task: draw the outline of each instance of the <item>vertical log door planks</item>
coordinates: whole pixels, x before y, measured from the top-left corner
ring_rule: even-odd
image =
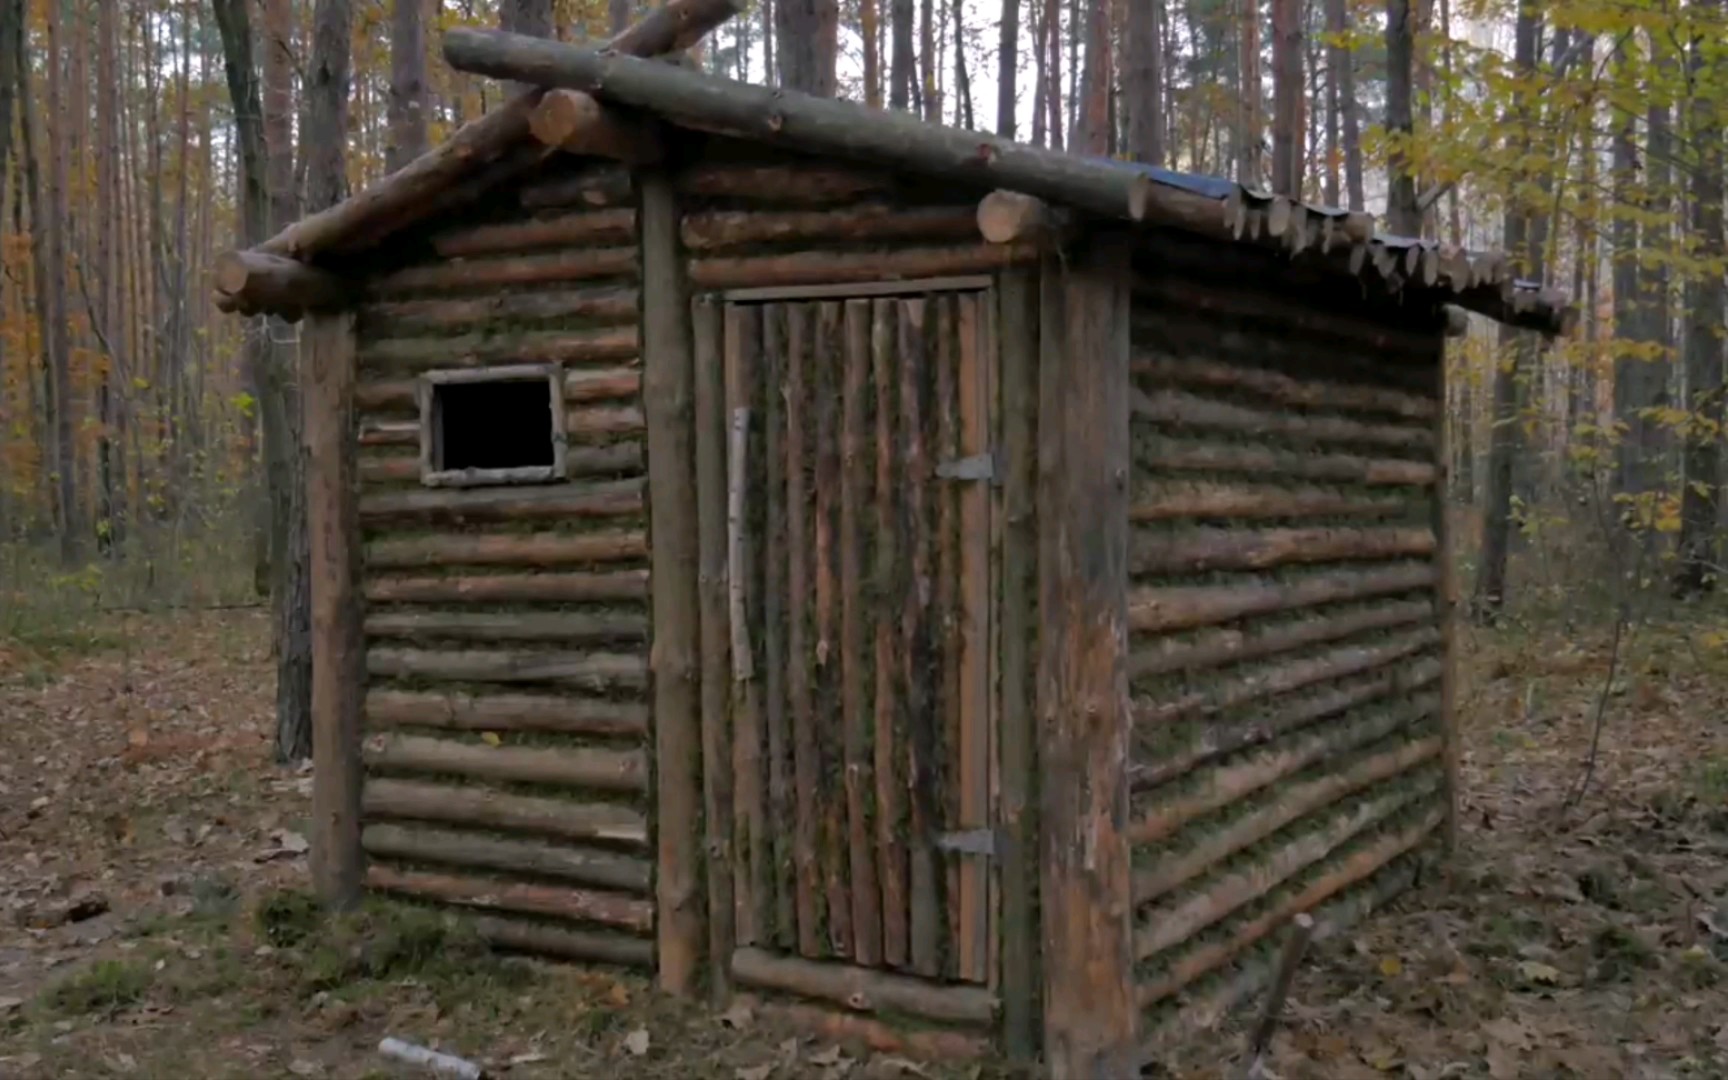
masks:
[[[915,282],[898,294],[879,289],[728,298],[713,334],[725,389],[697,425],[725,433],[726,496],[699,501],[714,571],[725,532],[725,582],[707,608],[718,616],[722,590],[731,633],[706,637],[717,654],[703,670],[727,672],[730,752],[708,755],[713,767],[727,769],[734,865],[730,874],[738,932],[731,973],[739,987],[789,991],[865,1012],[886,1009],[941,1022],[992,1022],[996,998],[996,768],[994,627],[997,584],[996,297],[987,280],[968,279],[921,291]]]

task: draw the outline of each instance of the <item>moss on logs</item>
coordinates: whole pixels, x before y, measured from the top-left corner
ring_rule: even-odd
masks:
[[[653,902],[623,894],[532,883],[403,870],[375,863],[367,869],[366,884],[371,889],[467,906],[548,916],[602,924],[642,934],[653,928]]]
[[[403,735],[370,737],[366,745],[365,760],[369,769],[390,773],[433,773],[499,781],[548,784],[641,794],[647,788],[647,763],[641,751],[626,751],[588,747],[550,747],[492,746],[437,738]]]
[[[535,841],[504,838],[489,834],[412,825],[373,823],[363,829],[361,843],[369,855],[420,863],[429,863],[554,878],[636,893],[646,893],[650,883],[650,863],[645,859],[602,849],[586,849]]]
[[[649,837],[645,815],[632,807],[602,802],[585,803],[570,799],[509,794],[482,787],[413,781],[374,776],[368,778],[364,788],[363,808],[368,820],[380,818],[434,821],[504,830],[516,830],[578,841],[596,841],[645,847]]]
[[[364,706],[367,723],[374,729],[417,727],[469,731],[526,732],[605,736],[639,735],[648,729],[647,706],[634,702],[556,694],[501,693],[491,694],[374,688],[367,692]],[[514,613],[487,617],[512,620],[532,617]]]
[[[474,576],[449,574],[423,577],[373,576],[365,582],[365,598],[373,603],[398,602],[436,603],[441,602],[495,603],[522,602],[564,603],[579,602],[642,601],[648,596],[648,571],[631,569],[599,573],[565,572],[519,575]]]

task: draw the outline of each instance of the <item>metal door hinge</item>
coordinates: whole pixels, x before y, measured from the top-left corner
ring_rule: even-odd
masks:
[[[938,834],[935,838],[935,845],[938,850],[954,853],[995,857],[999,851],[999,844],[997,831],[989,827]]]
[[[995,481],[997,474],[993,453],[986,452],[962,458],[948,460],[938,463],[935,472],[937,477],[945,479],[965,481]]]

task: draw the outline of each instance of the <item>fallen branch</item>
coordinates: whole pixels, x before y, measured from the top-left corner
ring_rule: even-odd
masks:
[[[1296,971],[1314,931],[1314,920],[1308,913],[1299,913],[1293,917],[1290,935],[1286,940],[1274,983],[1268,995],[1263,1012],[1252,1033],[1250,1043],[1251,1064],[1247,1075],[1249,1080],[1261,1080],[1266,1074],[1263,1058],[1274,1031]]]
[[[438,1075],[459,1080],[480,1080],[483,1074],[479,1066],[465,1059],[442,1053],[392,1037],[386,1037],[378,1044],[378,1051],[382,1054],[408,1064],[421,1066]]]

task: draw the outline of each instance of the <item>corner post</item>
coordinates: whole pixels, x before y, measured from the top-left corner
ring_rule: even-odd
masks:
[[[1130,1076],[1138,1074],[1137,1011],[1133,982],[1129,848],[1124,831],[1129,807],[1128,768],[1131,719],[1126,669],[1128,553],[1130,235],[1125,231],[1100,231],[1080,240],[1062,257],[1045,258],[1042,271],[1037,506],[1039,546],[1038,747],[1040,767],[1041,887],[1045,1056],[1053,1078]]]
[[[1449,307],[1444,333],[1436,332],[1434,354],[1437,410],[1435,420],[1435,472],[1431,522],[1435,537],[1437,568],[1435,595],[1435,610],[1441,633],[1440,724],[1443,738],[1447,805],[1444,838],[1448,860],[1457,855],[1459,839],[1459,817],[1461,793],[1460,734],[1455,703],[1455,630],[1457,595],[1449,523],[1450,448],[1447,429],[1446,343],[1451,334],[1452,321]]]
[[[355,346],[353,313],[347,311],[313,315],[304,326],[301,343],[303,431],[308,452],[305,489],[309,552],[312,681],[313,777],[311,871],[316,893],[333,910],[347,910],[359,902],[364,865],[360,842],[361,760],[361,706],[364,672],[359,595],[359,539],[354,421]]]
[[[651,552],[651,596],[655,790],[657,970],[661,989],[679,996],[693,995],[704,942],[704,914],[701,894],[701,755],[698,690],[699,620],[697,486],[695,482],[693,336],[689,290],[679,238],[679,210],[669,171],[657,168],[637,172],[641,261],[643,399],[646,418]]]

